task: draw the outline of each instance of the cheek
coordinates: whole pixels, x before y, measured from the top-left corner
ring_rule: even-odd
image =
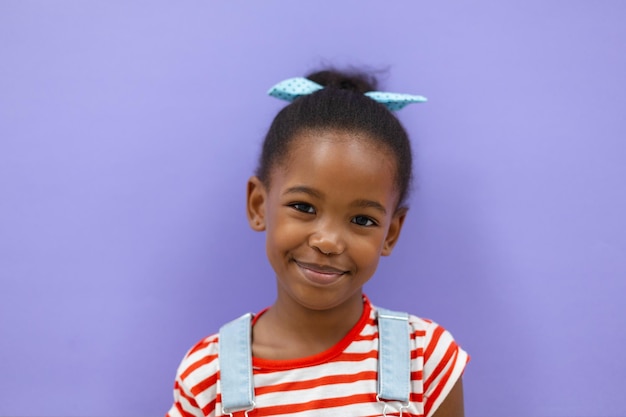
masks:
[[[287,250],[292,249],[306,241],[306,232],[304,226],[295,222],[289,221],[288,218],[278,216],[274,216],[270,221],[266,230],[266,240],[268,247],[268,251],[279,250]]]
[[[354,239],[351,245],[350,252],[355,261],[359,263],[364,267],[377,266],[383,247],[383,236],[377,236],[366,239]]]

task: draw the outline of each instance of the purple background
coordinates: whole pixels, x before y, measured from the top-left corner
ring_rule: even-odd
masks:
[[[626,416],[625,306],[626,282],[626,2],[622,1],[337,1],[295,2],[129,1],[0,1],[0,416],[158,416],[169,408],[175,368],[187,349],[222,323],[247,311],[256,311],[274,301],[274,281],[263,250],[264,237],[248,229],[244,209],[245,182],[254,167],[261,140],[281,102],[264,95],[271,84],[328,63],[390,69],[382,85],[388,90],[429,96],[429,104],[409,107],[399,113],[415,144],[418,180],[410,214],[396,253],[384,262],[366,290],[375,303],[432,318],[446,326],[473,358],[465,374],[467,416]]]

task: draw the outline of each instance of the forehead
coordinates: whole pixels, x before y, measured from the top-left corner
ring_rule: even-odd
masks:
[[[357,133],[338,130],[309,130],[297,134],[290,142],[289,148],[281,165],[288,166],[290,165],[301,156],[312,155],[329,158],[338,153],[344,158],[348,158],[352,159],[359,158],[371,165],[377,165],[381,163],[388,166],[393,169],[396,164],[392,153],[387,149],[385,145],[366,134],[358,132]],[[371,158],[371,162],[366,160]]]
[[[280,165],[288,166],[301,155],[323,155],[330,156],[338,152],[345,157],[360,157],[366,159],[369,157],[385,164],[394,169],[396,168],[395,159],[392,152],[382,143],[363,133],[328,129],[322,130],[308,130],[299,133],[291,140],[284,159],[280,161]]]
[[[396,163],[391,153],[386,148],[367,136],[339,131],[314,131],[312,132],[303,132],[293,139],[288,153],[278,165],[272,170],[271,183],[276,185],[288,183],[308,183],[330,190],[339,190],[346,193],[359,190],[359,192],[374,191],[381,193],[396,195],[395,180]]]

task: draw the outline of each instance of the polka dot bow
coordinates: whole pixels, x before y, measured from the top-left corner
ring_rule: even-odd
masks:
[[[304,95],[308,95],[324,88],[323,86],[303,77],[295,77],[280,82],[272,87],[268,92],[269,95],[286,101],[291,102],[297,98]],[[426,98],[422,96],[378,91],[371,91],[364,94],[370,98],[386,106],[391,111],[400,110],[408,104],[426,102]]]

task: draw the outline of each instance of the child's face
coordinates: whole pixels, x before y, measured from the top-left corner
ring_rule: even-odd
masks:
[[[322,310],[336,307],[345,303],[361,304],[361,287],[374,275],[380,255],[389,255],[398,238],[406,212],[396,210],[398,195],[394,182],[395,162],[388,152],[376,146],[366,137],[339,132],[302,133],[293,141],[288,155],[280,165],[273,168],[270,179],[270,188],[266,189],[255,176],[248,183],[248,213],[251,226],[256,230],[265,230],[267,255],[277,277],[279,298],[285,297],[308,309]]]

